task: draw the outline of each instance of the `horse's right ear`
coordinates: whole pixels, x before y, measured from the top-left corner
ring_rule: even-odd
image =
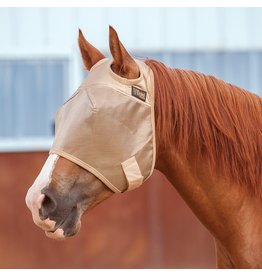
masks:
[[[88,42],[86,40],[82,33],[81,29],[79,29],[79,35],[78,42],[81,53],[82,58],[86,69],[89,71],[94,64],[95,64],[102,59],[106,57],[98,50]]]

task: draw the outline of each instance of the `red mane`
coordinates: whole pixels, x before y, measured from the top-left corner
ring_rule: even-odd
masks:
[[[152,70],[154,74],[155,90],[155,112],[157,141],[164,141],[165,145],[175,144],[182,157],[186,159],[189,139],[193,135],[198,150],[202,157],[206,160],[209,165],[210,169],[215,168],[225,173],[229,173],[234,180],[239,183],[251,186],[255,195],[261,196],[261,191],[262,175],[261,171],[262,145],[262,99],[258,96],[236,86],[227,83],[213,76],[208,76],[198,72],[187,70],[167,68],[163,63],[154,60],[146,59],[145,62]]]

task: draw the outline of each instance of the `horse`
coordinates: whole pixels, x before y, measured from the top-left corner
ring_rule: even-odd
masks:
[[[262,194],[261,190],[262,176],[262,100],[259,96],[217,78],[194,71],[167,67],[161,62],[146,58],[142,61],[154,74],[154,104],[156,155],[154,168],[164,174],[199,220],[209,231],[214,238],[216,249],[217,268],[262,268]],[[47,237],[59,240],[75,235],[81,227],[81,217],[97,205],[112,196],[115,192],[106,185],[96,176],[80,165],[57,154],[50,154],[39,175],[26,195],[26,203],[32,214],[34,222],[45,231]],[[111,70],[122,79],[131,80],[139,78],[140,72],[136,62],[126,50],[113,27],[109,26],[109,45],[113,60]],[[106,57],[102,53],[87,41],[79,28],[78,42],[84,65],[88,71]]]

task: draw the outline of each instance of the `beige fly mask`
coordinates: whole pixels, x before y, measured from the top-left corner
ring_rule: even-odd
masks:
[[[154,83],[153,74],[150,68],[141,61],[135,60],[139,67],[140,71],[140,78],[131,80],[123,78],[117,75],[111,70],[111,65],[114,59],[102,59],[91,68],[88,76],[68,101],[64,103],[56,113],[55,122],[55,137],[53,146],[49,153],[57,154],[77,164],[92,173],[113,191],[117,193],[131,190],[141,185],[145,180],[149,178],[153,171],[155,163],[155,150],[154,97]]]

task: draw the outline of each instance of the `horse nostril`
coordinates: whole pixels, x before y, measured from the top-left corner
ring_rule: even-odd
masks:
[[[49,208],[51,207],[52,203],[51,199],[47,196],[46,195],[42,203],[42,206],[48,209]]]
[[[57,204],[54,198],[49,195],[44,194],[44,199],[42,200],[41,207],[39,209],[39,217],[43,220],[47,219],[52,212],[56,209],[57,205]]]

